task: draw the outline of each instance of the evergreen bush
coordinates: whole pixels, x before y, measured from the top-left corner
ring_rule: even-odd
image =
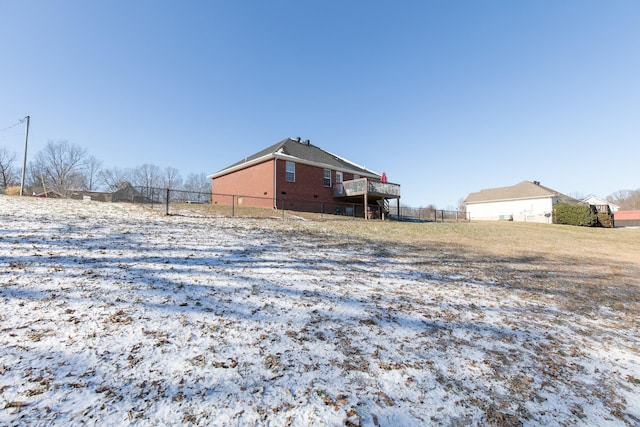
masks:
[[[574,204],[566,203],[556,203],[553,208],[553,223],[571,225],[592,227],[598,225],[597,211],[589,205]]]

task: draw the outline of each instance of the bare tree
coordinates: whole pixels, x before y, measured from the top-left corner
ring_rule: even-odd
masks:
[[[173,189],[177,189],[182,186],[183,180],[179,172],[176,168],[172,167],[166,167],[162,178],[161,183],[162,188]]]
[[[44,178],[42,170],[43,168],[38,161],[34,160],[30,161],[26,170],[26,174],[25,178],[26,182],[26,185],[31,186],[38,186],[42,185],[42,182]]]
[[[192,173],[188,175],[188,176],[184,186],[185,190],[194,192],[209,193],[211,192],[212,186],[211,180],[207,178],[206,173]]]
[[[49,141],[43,149],[36,154],[34,165],[37,168],[36,173],[49,189],[53,190],[66,195],[70,190],[84,187],[84,168],[87,157],[87,153],[85,149],[77,145],[64,141],[53,142]]]
[[[640,188],[636,190],[621,190],[614,193],[608,196],[607,200],[620,206],[621,209],[626,210],[640,210]]]
[[[2,147],[0,150],[0,188],[5,189],[9,186],[17,182],[17,173],[14,164],[16,158],[16,154],[8,151],[6,148]]]
[[[114,167],[115,168],[105,169],[101,170],[100,174],[99,174],[101,182],[106,186],[108,191],[114,192],[121,189],[126,187],[134,181],[133,176],[133,171],[130,169],[125,169]]]
[[[149,188],[159,187],[162,182],[161,172],[160,168],[156,165],[152,164],[144,164],[138,167],[133,170],[132,176],[134,185],[142,187]]]
[[[100,180],[100,173],[102,166],[102,162],[93,156],[89,156],[85,162],[85,189],[90,191],[94,191],[98,188]]]

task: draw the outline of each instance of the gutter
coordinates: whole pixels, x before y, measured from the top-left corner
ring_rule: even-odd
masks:
[[[248,161],[242,163],[228,168],[207,176],[208,179],[213,179],[245,168],[256,164],[261,163],[274,157],[273,153]]]
[[[262,163],[271,159],[279,159],[292,161],[296,163],[302,164],[354,174],[369,178],[380,179],[380,175],[366,169],[366,173],[360,170],[355,170],[347,168],[339,168],[333,165],[324,164],[310,161],[296,157],[276,152],[277,153],[271,153],[263,156],[228,168],[207,176],[208,179],[212,179],[229,174],[256,164]]]

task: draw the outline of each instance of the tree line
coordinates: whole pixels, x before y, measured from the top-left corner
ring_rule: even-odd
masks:
[[[89,154],[86,149],[65,140],[55,142],[50,140],[28,165],[24,184],[29,187],[42,187],[66,195],[78,190],[89,191],[103,190],[113,192],[130,185],[144,187],[153,187],[207,193],[211,191],[211,182],[206,177],[206,173],[191,173],[184,179],[176,168],[169,166],[164,168],[148,163],[132,168],[105,168],[100,160]],[[10,187],[20,185],[22,169],[18,164],[16,154],[0,146],[0,189],[5,190]],[[640,210],[640,188],[635,190],[620,190],[608,196],[607,200],[618,205],[623,210]],[[464,211],[464,202],[461,198],[459,209]],[[435,210],[435,206],[430,205],[427,209],[431,208]]]
[[[607,197],[607,201],[615,204],[619,206],[621,210],[640,210],[640,188],[635,190],[623,190],[617,191]]]
[[[148,163],[132,168],[105,168],[100,160],[89,154],[87,150],[75,144],[64,141],[50,141],[34,157],[27,165],[25,177],[25,187],[43,187],[67,196],[73,191],[116,191],[129,185],[145,187],[154,187],[207,193],[211,191],[211,183],[204,173],[191,173],[184,179],[176,168],[169,166],[164,168]],[[4,147],[0,147],[0,188],[4,190],[21,184],[22,168],[18,163],[16,154],[11,152]]]

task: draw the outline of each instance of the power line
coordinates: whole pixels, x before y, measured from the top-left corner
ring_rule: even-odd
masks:
[[[2,129],[0,129],[0,132],[3,132],[19,125],[23,123],[27,119],[25,118],[18,121],[18,122],[12,125]]]

